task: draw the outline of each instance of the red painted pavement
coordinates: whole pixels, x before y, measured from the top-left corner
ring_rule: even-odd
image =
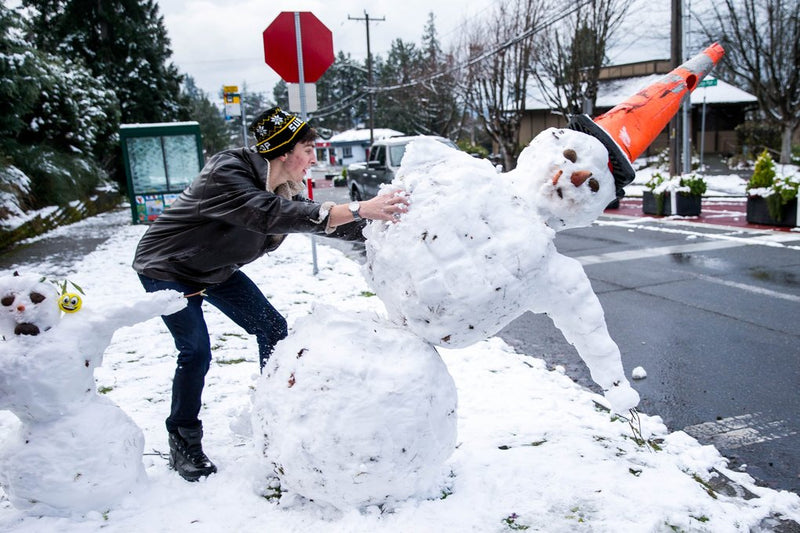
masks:
[[[792,227],[770,226],[748,223],[746,219],[746,198],[727,198],[723,197],[715,198],[704,197],[702,201],[701,214],[695,217],[668,216],[668,217],[643,214],[642,206],[642,197],[625,197],[620,202],[619,208],[605,210],[605,214],[626,216],[638,218],[648,218],[674,220],[684,220],[692,222],[760,230],[791,231]]]

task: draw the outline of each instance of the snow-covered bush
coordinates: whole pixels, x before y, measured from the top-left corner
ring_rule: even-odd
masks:
[[[667,192],[674,192],[679,194],[703,196],[707,189],[707,184],[704,178],[695,174],[685,175],[668,178],[659,172],[655,172],[645,186],[656,195],[661,195]]]
[[[768,188],[771,186],[776,175],[775,165],[768,151],[764,150],[759,156],[756,161],[754,171],[747,185],[747,190]],[[754,194],[763,196],[762,194],[754,193]]]

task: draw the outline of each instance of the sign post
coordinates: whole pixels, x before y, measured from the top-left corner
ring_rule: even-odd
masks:
[[[247,139],[246,116],[243,102],[237,86],[224,85],[223,88],[223,94],[225,114],[225,120],[231,120],[237,117],[241,117],[243,140],[243,146],[247,146]]]
[[[330,66],[334,60],[332,32],[310,12],[281,12],[265,30],[262,35],[264,45],[265,63],[278,73],[285,82],[298,84],[300,100],[300,115],[302,120],[307,121],[306,83],[315,83]],[[314,276],[318,273],[315,238],[312,234],[312,255]],[[312,198],[311,187],[309,183],[309,194]]]
[[[704,89],[703,94],[703,99],[701,121],[700,151],[700,167],[701,173],[703,168],[704,147],[706,116],[706,92]],[[712,87],[717,85],[717,79],[712,77],[708,77],[698,82],[698,87],[701,88]]]

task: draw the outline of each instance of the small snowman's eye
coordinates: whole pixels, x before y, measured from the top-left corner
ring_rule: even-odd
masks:
[[[4,306],[11,306],[16,298],[12,295],[6,295],[8,296],[4,296],[0,302]]]
[[[46,299],[46,297],[40,293],[36,292],[31,292],[29,296],[31,301],[36,304],[40,303]]]
[[[571,149],[565,149],[563,152],[563,156],[567,159],[573,163],[575,163],[577,159],[577,154],[575,150]]]

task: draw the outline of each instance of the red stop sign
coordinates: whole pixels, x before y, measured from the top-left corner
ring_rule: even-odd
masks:
[[[284,81],[297,84],[300,80],[298,65],[297,38],[295,23],[295,12],[281,12],[263,32],[263,39],[266,64],[276,71]],[[312,12],[298,12],[300,25],[300,40],[302,51],[304,82],[315,83],[334,61],[332,33]]]

